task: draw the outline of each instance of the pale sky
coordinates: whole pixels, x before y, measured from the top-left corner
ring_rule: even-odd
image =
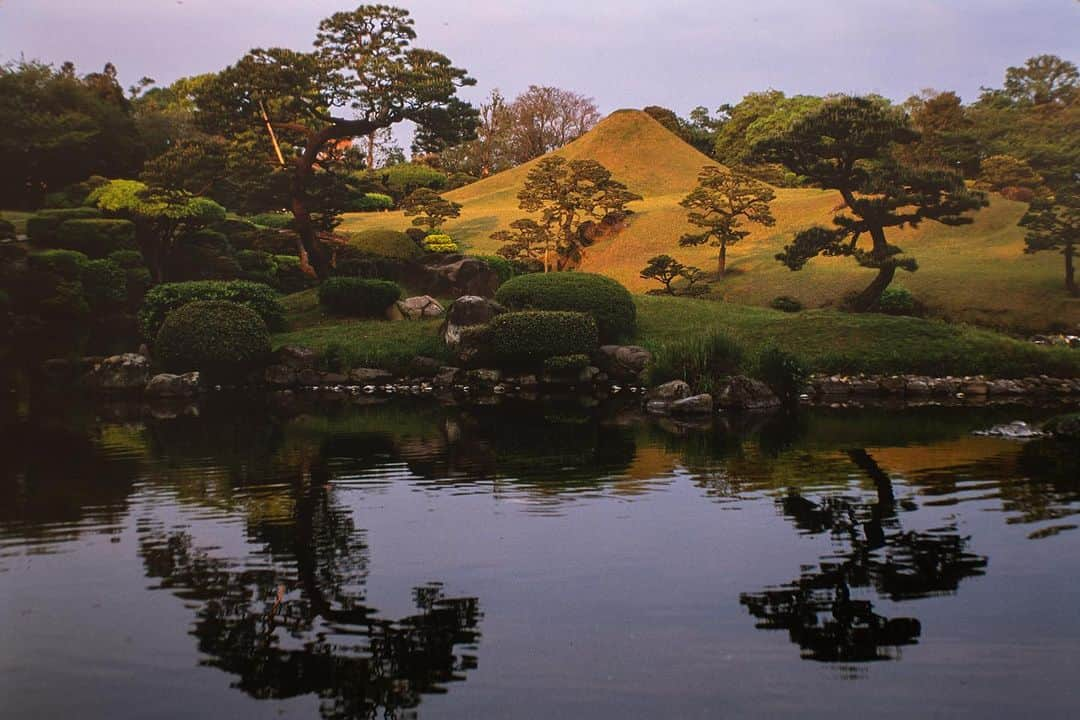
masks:
[[[464,96],[475,103],[496,86],[511,98],[530,84],[556,85],[592,96],[603,112],[658,103],[685,115],[693,106],[736,102],[749,91],[776,88],[788,93],[875,92],[899,100],[925,87],[956,90],[967,102],[976,98],[980,86],[1001,86],[1005,68],[1036,54],[1051,53],[1080,62],[1080,2],[1073,0],[603,0],[416,0],[398,3],[412,12],[418,33],[417,45],[441,51],[479,80]],[[309,50],[318,21],[335,11],[356,7],[345,0],[0,0],[0,63],[24,57],[52,62],[74,61],[80,72],[96,71],[108,60],[116,64],[125,87],[144,75],[166,84],[178,77],[221,69],[252,47],[281,46]]]

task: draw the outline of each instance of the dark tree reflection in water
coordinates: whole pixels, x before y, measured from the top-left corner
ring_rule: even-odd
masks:
[[[902,529],[891,479],[864,449],[847,451],[852,464],[873,481],[877,496],[871,501],[839,494],[825,496],[816,502],[792,491],[777,500],[784,514],[801,532],[814,535],[828,532],[834,541],[847,546],[847,551],[822,559],[818,566],[805,568],[798,580],[783,586],[740,595],[740,601],[758,621],[757,628],[788,631],[792,641],[800,647],[802,658],[826,662],[858,663],[899,658],[898,647],[917,643],[922,629],[917,617],[887,617],[874,611],[873,602],[853,597],[853,590],[872,588],[877,595],[898,601],[955,593],[962,579],[983,574],[988,559],[968,552],[966,538],[961,537],[953,525],[920,532]]]
[[[362,532],[355,527],[349,511],[336,502],[330,476],[320,459],[304,463],[291,488],[294,510],[286,521],[248,520],[247,538],[265,548],[239,562],[216,557],[211,548],[199,547],[190,532],[145,526],[139,548],[148,576],[161,580],[158,586],[198,605],[192,631],[206,664],[237,676],[234,686],[258,699],[280,699],[312,694],[320,697],[320,714],[326,718],[399,717],[402,710],[417,707],[423,694],[445,692],[444,684],[464,680],[466,672],[475,667],[481,615],[476,597],[446,598],[441,584],[425,584],[412,590],[416,613],[392,621],[364,602],[369,550]],[[257,565],[251,562],[263,554],[271,560]]]

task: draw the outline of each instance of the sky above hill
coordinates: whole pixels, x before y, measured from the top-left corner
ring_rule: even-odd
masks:
[[[465,96],[476,103],[494,87],[511,97],[531,84],[556,85],[594,97],[603,112],[658,103],[684,114],[695,106],[736,102],[749,91],[776,88],[788,93],[875,92],[899,100],[927,87],[956,90],[967,102],[977,98],[979,86],[1000,86],[1006,67],[1039,53],[1052,53],[1080,62],[1080,2],[1073,0],[545,0],[401,0],[417,20],[418,45],[442,51],[479,81]],[[146,75],[165,85],[179,77],[220,69],[254,46],[309,49],[319,19],[355,5],[343,0],[0,0],[0,63],[25,58],[51,62],[74,61],[81,72],[97,70],[108,60],[116,65],[125,86]]]

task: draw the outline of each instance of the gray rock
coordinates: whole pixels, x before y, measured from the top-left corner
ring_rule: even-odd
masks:
[[[469,382],[478,385],[493,385],[499,382],[502,377],[502,372],[496,369],[482,368],[468,371],[466,376]]]
[[[397,301],[396,305],[405,319],[410,320],[416,320],[440,317],[446,312],[440,303],[429,295],[411,297],[404,300]]]
[[[907,379],[903,376],[889,376],[881,379],[879,384],[881,389],[885,392],[892,395],[901,395],[906,392],[907,384]]]
[[[298,374],[295,368],[285,364],[270,365],[264,370],[263,377],[265,383],[275,387],[290,387],[297,384],[298,380]]]
[[[499,286],[499,278],[497,273],[483,261],[469,257],[462,258],[431,267],[432,286],[427,290],[443,297],[454,297],[466,295],[473,295],[492,298]]]
[[[740,410],[760,410],[778,407],[782,403],[768,386],[762,382],[743,376],[734,376],[720,394],[718,403],[722,408]]]
[[[198,394],[200,385],[200,372],[190,372],[180,375],[163,373],[153,376],[145,386],[145,394],[152,397],[190,397]]]
[[[384,370],[371,368],[354,368],[348,372],[348,380],[352,383],[363,385],[369,384],[374,385],[383,384],[392,380],[393,378],[392,374]]]
[[[454,385],[458,380],[461,371],[457,367],[447,366],[442,366],[433,378],[433,382],[436,387],[449,387]]]
[[[642,381],[646,370],[653,358],[652,353],[643,347],[638,346],[604,345],[599,348],[594,359],[598,368],[609,376],[612,380],[621,382]]]
[[[87,386],[97,390],[112,391],[132,391],[144,389],[150,378],[150,360],[145,356],[133,353],[124,354],[107,357],[94,364],[83,377],[83,381]]]
[[[449,348],[456,349],[461,341],[461,333],[464,328],[483,325],[505,310],[498,303],[476,295],[466,295],[458,298],[451,304],[441,331],[442,337]]]
[[[1020,421],[1014,421],[1009,423],[997,425],[985,430],[976,431],[972,434],[983,436],[999,437],[1013,439],[1026,439],[1044,436],[1043,432],[1030,426],[1026,422]]]
[[[276,352],[278,364],[287,366],[296,370],[313,367],[317,359],[317,353],[313,350],[309,348],[301,346],[284,346]]]
[[[700,394],[678,400],[672,403],[670,407],[670,413],[673,415],[707,415],[712,413],[713,409],[713,397],[709,394]]]
[[[671,403],[691,396],[692,392],[691,388],[685,381],[679,380],[674,380],[655,387],[649,390],[646,397],[649,402],[662,402]]]

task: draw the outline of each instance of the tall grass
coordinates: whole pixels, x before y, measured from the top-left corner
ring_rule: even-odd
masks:
[[[655,356],[650,372],[650,383],[655,385],[674,380],[682,380],[688,383],[694,391],[712,393],[719,390],[724,379],[736,374],[744,367],[746,355],[741,345],[723,333],[715,330],[680,341],[655,345],[650,348]]]

